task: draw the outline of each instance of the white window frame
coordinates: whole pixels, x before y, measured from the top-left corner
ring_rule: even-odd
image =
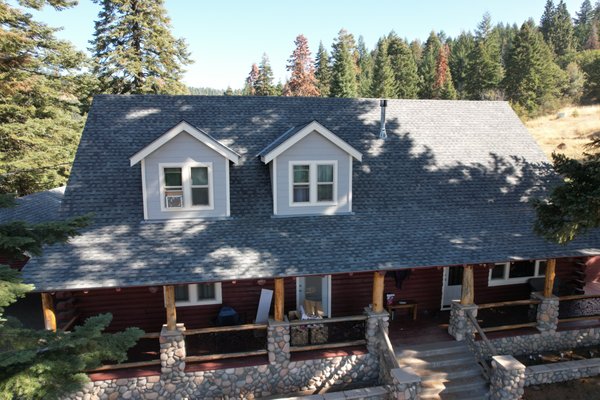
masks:
[[[548,261],[544,259],[539,260],[535,260],[534,276],[521,277],[515,278],[509,278],[510,268],[510,262],[502,263],[498,263],[494,264],[494,267],[489,269],[488,282],[489,287],[506,285],[510,285],[526,283],[529,279],[534,278],[544,277],[546,274],[540,274],[540,263]],[[500,266],[504,266],[504,273],[502,279],[492,279],[492,272],[493,268]],[[521,261],[528,261],[526,260],[518,260]]]
[[[175,304],[178,307],[194,306],[203,305],[207,305],[222,304],[222,289],[221,282],[216,282],[212,283],[214,285],[215,299],[198,300],[198,290],[197,292],[198,285],[203,285],[207,283],[191,284],[187,285],[189,298],[191,300],[185,301],[176,301]]]
[[[314,160],[310,161],[289,161],[288,167],[289,191],[289,206],[292,207],[315,206],[322,206],[337,205],[338,193],[338,164],[337,160]],[[294,166],[298,166],[301,165],[309,165],[309,190],[310,202],[294,202],[293,199],[294,178],[293,173]],[[317,176],[318,165],[333,165],[333,201],[317,201],[317,182],[318,174]]]
[[[161,211],[166,212],[177,212],[195,210],[214,210],[214,194],[213,171],[212,162],[186,162],[184,163],[159,163],[160,197],[160,203]],[[179,208],[169,208],[165,206],[165,190],[164,169],[166,168],[181,168],[182,172],[183,203],[183,207]],[[208,179],[209,201],[209,205],[201,205],[195,206],[191,205],[192,199],[191,168],[195,167],[206,167],[208,170]]]

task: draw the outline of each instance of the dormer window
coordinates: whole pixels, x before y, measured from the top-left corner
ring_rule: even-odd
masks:
[[[312,205],[335,204],[336,194],[336,177],[337,163],[334,161],[313,161],[311,162],[290,162],[290,171],[292,175],[290,179],[291,185],[291,194],[290,192],[291,205]]]
[[[174,211],[190,209],[213,209],[212,182],[212,163],[193,163],[189,164],[174,165],[170,164],[160,164],[161,176],[162,180],[161,185],[163,201],[162,207],[163,211]]]

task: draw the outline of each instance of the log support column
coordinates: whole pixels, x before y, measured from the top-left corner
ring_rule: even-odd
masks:
[[[556,331],[558,325],[559,307],[559,298],[553,295],[553,291],[555,275],[556,259],[548,259],[546,266],[544,292],[542,293],[538,292],[532,293],[531,298],[541,302],[537,306],[536,318],[537,328],[540,332],[552,332]]]
[[[281,323],[284,319],[284,278],[275,278],[274,287],[274,320]]]
[[[49,293],[41,293],[42,304],[44,321],[44,325],[46,330],[55,331],[57,330],[56,319],[53,301],[52,295]]]
[[[373,312],[378,313],[382,313],[384,310],[383,302],[384,290],[384,284],[385,272],[378,271],[374,273],[373,283],[372,304],[372,308]]]
[[[175,302],[175,295],[174,286],[164,286],[164,294],[166,313],[166,324],[167,330],[171,331],[175,331],[177,327],[176,309]]]
[[[448,330],[449,334],[454,337],[458,341],[462,341],[469,335],[473,335],[475,330],[469,318],[469,314],[476,318],[478,307],[474,303],[474,290],[473,267],[472,265],[465,265],[463,271],[463,276],[460,302],[454,301],[451,305],[450,318]]]

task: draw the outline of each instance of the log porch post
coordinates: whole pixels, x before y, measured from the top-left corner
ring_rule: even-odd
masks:
[[[275,278],[274,283],[274,287],[275,291],[274,296],[274,320],[280,322],[284,320],[284,278]]]
[[[174,331],[177,329],[176,314],[175,297],[174,286],[171,285],[163,287],[164,291],[166,314],[167,321],[166,322],[167,329],[170,331]]]
[[[52,295],[49,293],[41,293],[42,305],[44,321],[45,328],[46,330],[55,331],[57,330],[56,319]]]
[[[556,259],[548,259],[546,264],[545,279],[544,293],[544,297],[548,298],[552,297],[555,275]]]
[[[383,306],[384,284],[385,272],[376,271],[374,274],[373,283],[372,304],[372,308],[375,313],[379,313],[383,312]]]
[[[463,305],[470,305],[474,304],[474,290],[473,265],[465,265],[463,271],[463,276],[461,294],[461,299],[460,303]]]

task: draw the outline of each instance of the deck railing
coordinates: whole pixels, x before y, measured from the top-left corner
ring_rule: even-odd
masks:
[[[267,355],[267,324],[245,324],[243,325],[225,326],[191,329],[184,331],[186,339],[186,362],[198,362],[243,357]]]
[[[600,295],[594,294],[596,295],[575,295],[559,296],[559,323],[588,320],[600,320]]]
[[[514,307],[519,306],[524,308],[528,306],[525,313],[520,314],[516,313],[512,313],[512,315],[517,315],[521,319],[526,319],[526,322],[514,321],[516,323],[497,326],[487,326],[481,328],[483,332],[491,332],[502,331],[525,328],[532,328],[537,326],[536,317],[537,311],[537,307],[541,302],[540,300],[532,299],[527,299],[525,300],[505,301],[492,303],[478,304],[478,308],[479,312],[478,319],[483,319],[483,324],[485,324],[485,318],[486,320],[485,312],[480,312],[483,310],[497,310],[506,307]]]
[[[290,351],[295,352],[315,350],[329,349],[362,345],[366,344],[365,335],[365,327],[367,316],[363,315],[340,317],[318,319],[298,320],[289,321],[291,338],[290,343]]]

